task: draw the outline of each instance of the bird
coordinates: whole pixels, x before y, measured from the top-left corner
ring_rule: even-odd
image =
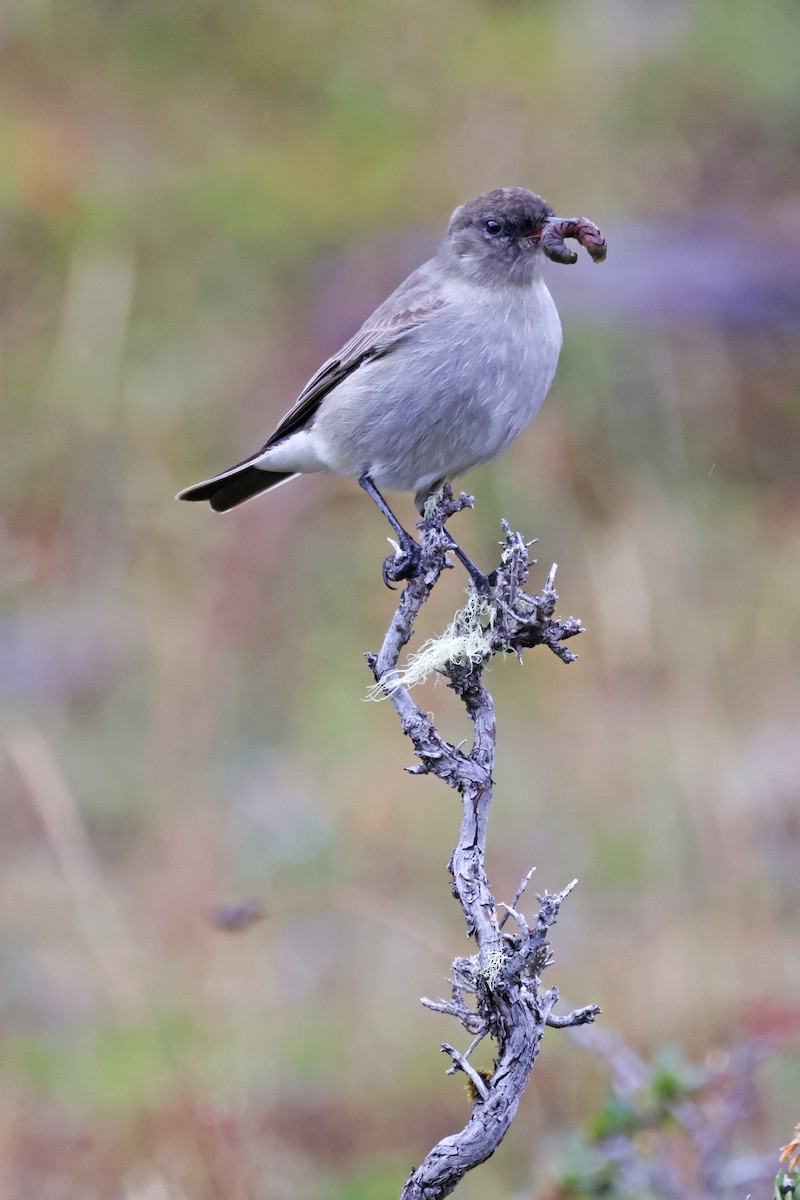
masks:
[[[413,492],[418,510],[442,485],[497,457],[513,443],[539,410],[553,382],[563,339],[558,312],[542,275],[545,255],[572,262],[576,256],[553,252],[560,221],[565,229],[570,219],[557,217],[541,196],[523,187],[503,187],[482,194],[455,208],[435,256],[418,268],[379,306],[341,350],[322,364],[261,448],[241,462],[178,493],[178,500],[207,501],[215,512],[225,512],[302,474],[325,471],[354,477],[385,514],[400,541],[395,560],[383,565],[386,584],[414,574],[419,545],[399,522],[383,497],[383,490]],[[453,542],[454,548],[471,573],[481,574]]]

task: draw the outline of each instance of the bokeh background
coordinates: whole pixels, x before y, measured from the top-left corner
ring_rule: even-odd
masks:
[[[761,1109],[741,1130],[741,1152],[770,1152],[800,1118],[800,784],[800,531],[798,353],[800,318],[800,38],[794,1],[713,0],[516,3],[511,0],[7,0],[0,14],[1,708],[2,1010],[0,1192],[12,1199],[371,1200],[396,1193],[410,1166],[468,1115],[461,1082],[445,1078],[439,1042],[458,1033],[417,999],[442,993],[451,957],[467,948],[446,873],[459,807],[438,783],[403,774],[411,759],[389,705],[363,703],[369,680],[361,652],[377,647],[394,602],[379,580],[387,529],[353,481],[303,479],[226,517],[173,501],[174,492],[259,446],[311,372],[436,244],[452,207],[483,189],[514,183],[539,189],[558,211],[589,215],[608,233],[608,263],[546,268],[566,331],[555,388],[534,425],[501,461],[467,478],[479,502],[453,529],[480,563],[493,564],[502,515],[538,542],[542,570],[558,560],[562,610],[584,620],[579,662],[568,669],[544,652],[493,666],[500,750],[489,865],[496,896],[509,900],[533,863],[539,889],[581,878],[555,933],[554,982],[568,1004],[600,1003],[604,1025],[646,1056],[671,1045],[699,1063],[759,1033],[773,1036],[775,1051],[760,1073]],[[551,1031],[506,1145],[458,1194],[536,1197],[567,1161],[572,1140],[602,1101],[608,1073],[595,1056]],[[463,600],[463,577],[454,570],[442,584],[419,634],[440,629]],[[218,905],[262,904],[265,916],[237,933],[219,929]],[[444,688],[423,699],[455,738],[468,733]]]

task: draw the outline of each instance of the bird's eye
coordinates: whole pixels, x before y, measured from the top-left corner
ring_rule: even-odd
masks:
[[[502,226],[500,222],[494,219],[487,219],[484,223],[484,227],[487,232],[493,235],[497,234],[502,230]]]

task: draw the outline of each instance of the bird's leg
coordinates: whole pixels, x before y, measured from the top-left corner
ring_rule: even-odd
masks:
[[[413,577],[418,569],[420,557],[420,548],[418,543],[403,527],[388,505],[369,474],[364,474],[359,479],[359,484],[373,500],[390,523],[397,537],[399,545],[397,553],[388,557],[384,562],[382,571],[384,583],[391,588],[392,583]]]
[[[381,494],[370,475],[365,473],[358,480],[360,485],[374,501],[389,522],[398,538],[399,545],[398,552],[385,560],[382,572],[384,582],[388,588],[394,583],[413,577],[418,570],[420,555],[420,547],[416,540],[406,531]],[[496,582],[496,572],[492,572],[488,575],[482,572],[457,543],[450,532],[445,530],[452,551],[466,569],[476,590],[483,593],[489,592]]]
[[[486,593],[492,589],[496,582],[497,571],[486,574],[479,569],[458,544],[449,531],[443,530],[450,543],[450,548],[465,568],[470,576],[474,587],[479,593]],[[425,517],[429,516],[437,502],[441,498],[444,481],[437,483],[426,495],[423,491],[418,492],[416,499],[418,506]]]
[[[496,582],[497,571],[493,571],[487,575],[480,570],[467,555],[447,530],[446,532],[451,544],[452,551],[466,569],[476,590],[481,593],[487,593],[493,588]]]

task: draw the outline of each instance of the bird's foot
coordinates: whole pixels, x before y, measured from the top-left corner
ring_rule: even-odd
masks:
[[[486,595],[490,593],[494,588],[497,581],[497,571],[495,570],[487,574],[482,572],[476,568],[474,572],[469,571],[471,581],[474,588],[479,594]]]
[[[394,553],[385,559],[382,569],[383,582],[390,590],[394,590],[393,584],[413,578],[419,571],[421,555],[421,550],[419,545],[412,536],[404,532],[399,534],[400,544],[389,538],[390,543],[394,548]]]

